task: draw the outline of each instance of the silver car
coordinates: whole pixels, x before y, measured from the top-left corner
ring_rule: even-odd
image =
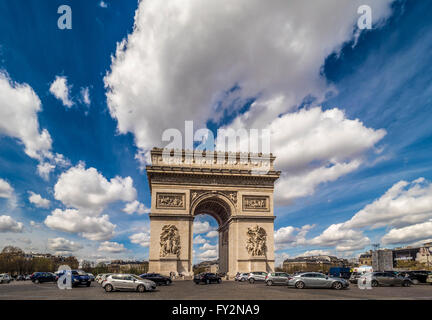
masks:
[[[106,292],[119,291],[137,291],[139,292],[152,291],[156,289],[156,283],[152,281],[141,278],[135,275],[129,274],[112,274],[103,281],[102,286]]]
[[[283,284],[285,285],[287,281],[290,276],[288,273],[282,272],[270,272],[272,273],[268,273],[265,279],[266,285],[270,286],[272,285],[279,284]]]
[[[340,278],[329,277],[324,274],[316,272],[309,272],[305,273],[301,273],[289,278],[288,277],[287,286],[293,286],[298,289],[309,288],[332,288],[338,290],[349,287],[349,283],[347,280]]]
[[[265,281],[266,275],[267,277],[267,272],[250,272],[248,276],[248,280],[251,284],[258,281]]]
[[[238,281],[243,282],[247,280],[248,278],[249,273],[237,273],[235,277],[235,281]]]
[[[6,274],[6,273],[4,274],[0,274],[0,283],[9,283],[13,280],[12,279],[9,275],[10,274]]]
[[[399,286],[408,287],[412,284],[412,280],[410,278],[406,277],[399,276],[389,272],[373,272],[366,275],[370,277],[372,287],[383,286]]]

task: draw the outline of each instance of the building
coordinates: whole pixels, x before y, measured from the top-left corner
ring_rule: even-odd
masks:
[[[374,271],[392,271],[394,266],[393,263],[393,251],[389,249],[384,249],[380,250],[376,250],[372,252],[372,267]]]
[[[199,272],[205,272],[214,273],[218,273],[219,271],[219,265],[218,260],[213,260],[211,261],[204,261],[197,264],[193,266],[193,270],[199,270]]]
[[[408,246],[404,247],[400,247],[393,249],[393,263],[396,268],[399,262],[417,262],[425,265],[425,267],[430,268],[432,267],[432,242],[423,244],[425,245],[418,247]]]
[[[131,261],[117,260],[113,260],[109,265],[108,263],[108,268],[109,272],[116,273],[128,273],[128,272],[140,274],[142,273],[146,273],[148,270],[148,262],[146,261]]]
[[[372,266],[372,250],[368,250],[370,251],[364,253],[360,255],[359,260],[359,265],[363,265]]]
[[[282,267],[285,272],[292,273],[297,272],[316,271],[323,272],[327,273],[331,267],[343,267],[349,264],[347,260],[338,258],[334,256],[324,255],[318,255],[316,256],[302,256],[290,259],[286,259],[283,263]]]

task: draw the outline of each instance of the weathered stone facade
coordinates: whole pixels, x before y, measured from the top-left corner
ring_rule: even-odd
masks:
[[[274,267],[274,230],[273,199],[274,182],[278,179],[280,172],[274,170],[273,164],[275,157],[269,156],[269,171],[262,173],[256,173],[258,155],[247,155],[247,161],[240,161],[240,154],[225,153],[225,161],[194,161],[192,152],[182,150],[175,161],[164,161],[162,149],[154,148],[151,153],[152,165],[146,168],[152,196],[150,219],[151,225],[149,271],[167,274],[173,271],[186,275],[193,275],[192,266],[193,222],[195,215],[208,214],[214,217],[219,225],[219,272],[224,272],[233,277],[237,272],[260,271],[272,271]]]

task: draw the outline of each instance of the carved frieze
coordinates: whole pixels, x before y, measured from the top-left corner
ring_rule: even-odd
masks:
[[[269,211],[270,207],[269,206],[269,197],[267,196],[252,196],[244,195],[242,201],[243,206],[243,210],[248,211]]]
[[[262,228],[257,225],[254,227],[249,227],[247,231],[247,235],[248,237],[247,241],[246,248],[248,252],[251,256],[264,256],[266,252],[267,247],[266,246],[266,236],[267,238],[266,231]]]
[[[170,224],[162,226],[162,231],[160,237],[160,256],[163,257],[173,255],[179,256],[181,247],[180,244],[180,237],[178,229],[175,225]]]
[[[185,209],[185,194],[183,193],[157,193],[156,198],[156,207],[159,209],[166,209],[164,208],[173,209]]]

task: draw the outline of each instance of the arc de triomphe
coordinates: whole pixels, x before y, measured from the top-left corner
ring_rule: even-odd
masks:
[[[274,156],[267,157],[268,171],[256,173],[255,168],[262,158],[262,155],[231,153],[225,153],[211,161],[196,161],[193,156],[193,151],[178,150],[176,161],[164,161],[163,149],[155,148],[151,152],[152,165],[146,167],[151,194],[150,235],[149,271],[167,274],[173,271],[186,275],[192,275],[193,243],[193,218],[200,214],[208,214],[215,218],[219,225],[219,272],[224,272],[233,277],[237,272],[260,271],[274,271],[274,228],[273,199],[274,183],[281,173],[274,170]]]

